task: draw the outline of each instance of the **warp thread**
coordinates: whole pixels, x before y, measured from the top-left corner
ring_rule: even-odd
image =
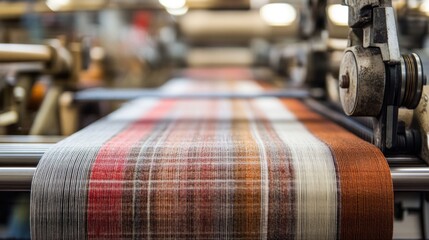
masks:
[[[393,192],[388,164],[379,150],[309,110],[300,101],[266,98],[250,100],[176,100],[144,99],[131,102],[109,116],[59,143],[44,155],[33,179],[31,198],[31,233],[33,239],[191,239],[391,239],[393,224]],[[170,82],[163,91],[182,91],[204,89],[217,89],[251,91],[262,89],[253,81],[226,82],[179,80]]]

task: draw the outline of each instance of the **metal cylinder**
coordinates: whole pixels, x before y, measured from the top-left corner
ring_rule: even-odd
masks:
[[[50,62],[53,57],[53,53],[52,49],[48,46],[44,45],[40,45],[18,44],[0,44],[0,62],[40,62]]]
[[[393,181],[395,191],[406,191],[429,192],[429,168],[425,168],[391,168],[391,173]]]
[[[421,99],[423,90],[423,86],[426,85],[426,78],[424,74],[424,70],[422,62],[419,56],[414,53],[402,55],[401,62],[401,75],[402,79],[401,96],[401,105],[410,109],[415,109],[418,105]]]
[[[43,155],[53,144],[0,144],[0,167],[36,167],[39,161]]]
[[[293,89],[274,91],[261,91],[237,93],[238,92],[211,92],[189,93],[171,93],[160,91],[144,89],[119,89],[98,88],[94,89],[88,89],[76,93],[74,97],[74,101],[79,102],[88,102],[111,101],[127,101],[139,98],[150,98],[173,99],[222,99],[226,98],[231,99],[243,99],[266,98],[274,97],[281,98],[289,98],[304,99],[309,98],[312,94],[308,90],[302,89]]]
[[[32,178],[36,169],[37,168],[0,168],[0,191],[28,191],[32,188],[31,187]]]
[[[391,168],[391,174],[393,182],[394,190],[398,192],[429,192],[429,168],[425,168]],[[29,191],[31,188],[31,184],[32,178],[36,168],[25,167],[21,168],[13,167],[7,167],[5,168],[0,168],[0,191]]]
[[[0,167],[36,167],[39,161],[45,152],[55,144],[52,143],[42,143],[38,144],[22,143],[0,143]],[[386,158],[388,162],[391,167],[400,167],[404,168],[411,167],[424,167],[426,166],[425,162],[421,159],[417,157],[413,156],[398,156],[394,157],[390,157]]]
[[[3,144],[51,144],[56,143],[64,139],[66,137],[62,136],[41,136],[21,135],[0,135],[0,147],[2,143]]]

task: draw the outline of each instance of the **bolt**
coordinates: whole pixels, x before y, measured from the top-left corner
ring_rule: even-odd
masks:
[[[342,77],[340,79],[339,84],[340,88],[344,89],[348,89],[350,85],[350,79],[348,74],[346,75],[342,75]]]

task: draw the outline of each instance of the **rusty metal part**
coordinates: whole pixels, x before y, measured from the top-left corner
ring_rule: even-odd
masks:
[[[399,107],[405,107],[412,109],[416,108],[422,96],[422,89],[426,82],[420,57],[415,54],[405,55],[401,57],[400,53],[395,16],[391,0],[343,0],[344,5],[349,6],[349,26],[351,30],[349,36],[349,47],[346,51],[340,69],[340,91],[341,101],[344,111],[351,116],[361,116],[374,117],[374,143],[385,153],[409,153],[419,151],[421,143],[418,131],[407,129],[398,121]]]
[[[340,97],[343,108],[346,114],[350,116],[377,116],[380,112],[383,105],[384,93],[386,77],[384,64],[379,51],[375,48],[366,49],[360,46],[356,46],[348,49],[345,54],[342,61],[340,71]]]
[[[343,4],[350,6],[349,11],[349,25],[352,27],[361,27],[370,23],[372,15],[372,7],[379,6],[380,6],[380,1],[378,0],[343,0]]]

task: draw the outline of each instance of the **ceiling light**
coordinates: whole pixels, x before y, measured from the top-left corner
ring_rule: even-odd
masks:
[[[178,8],[168,8],[166,9],[169,14],[176,16],[180,16],[184,15],[188,12],[189,8],[185,6],[186,7]]]
[[[63,7],[69,4],[70,2],[70,0],[47,0],[46,3],[47,7],[53,11],[57,11],[61,9]]]
[[[342,26],[348,26],[348,8],[349,7],[338,4],[333,4],[328,7],[328,15],[330,19],[335,25]]]
[[[291,5],[286,3],[271,3],[263,6],[260,10],[260,14],[263,20],[268,24],[274,26],[287,26],[291,24],[296,20],[297,16],[297,12],[295,8]]]
[[[186,0],[159,0],[160,4],[164,6],[165,8],[170,9],[178,9],[186,7]]]
[[[419,8],[419,10],[428,16],[429,16],[429,0],[424,0],[421,4]]]

